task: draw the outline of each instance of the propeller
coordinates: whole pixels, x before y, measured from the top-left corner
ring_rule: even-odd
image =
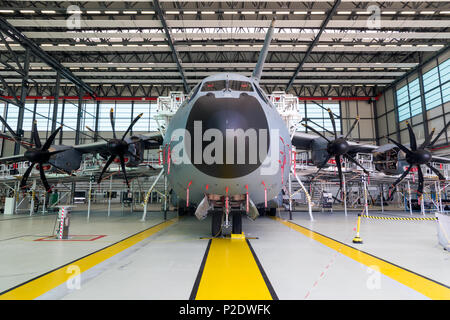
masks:
[[[135,158],[140,159],[138,155],[134,153],[129,151],[129,145],[138,142],[136,141],[128,143],[125,138],[137,121],[142,117],[143,113],[136,116],[120,139],[118,139],[115,129],[114,114],[114,110],[115,109],[111,108],[110,113],[110,119],[113,135],[113,139],[106,139],[98,135],[102,139],[107,142],[107,152],[109,156],[106,163],[103,168],[98,179],[98,183],[100,183],[104,174],[113,161],[118,157],[121,166],[125,181],[129,188],[129,182],[126,174],[125,155],[128,153],[135,157]],[[87,129],[93,132],[95,131],[86,126]]]
[[[315,133],[327,141],[327,145],[326,149],[328,154],[326,158],[318,167],[318,169],[314,175],[313,180],[323,168],[331,158],[335,159],[341,186],[343,185],[343,176],[341,163],[341,159],[344,158],[353,163],[362,169],[367,175],[369,174],[366,169],[359,164],[349,153],[350,149],[347,139],[359,121],[359,115],[355,120],[345,137],[343,136],[338,136],[336,128],[335,119],[331,109],[328,109],[329,116],[333,127],[333,133],[325,129],[324,131],[330,132],[335,137],[331,138],[328,138],[323,134],[317,131],[317,130],[306,124],[302,123],[303,126]]]
[[[48,138],[42,146],[42,144],[38,132],[36,120],[33,123],[31,136],[34,146],[31,146],[23,141],[19,137],[6,122],[1,116],[0,120],[6,128],[12,134],[12,139],[23,146],[26,150],[24,154],[24,158],[31,163],[25,172],[21,179],[20,186],[22,189],[26,188],[26,183],[32,170],[35,165],[38,165],[41,180],[47,192],[51,192],[51,188],[46,178],[43,166],[44,164],[49,163],[50,158],[54,155],[67,150],[48,151],[58,133],[62,129],[62,125],[53,132]]]
[[[418,175],[418,188],[417,193],[419,197],[423,194],[423,188],[424,182],[423,173],[421,169],[421,165],[425,165],[433,171],[438,176],[439,180],[446,180],[444,176],[435,168],[430,163],[432,160],[432,155],[430,151],[426,150],[427,148],[431,148],[438,140],[442,134],[446,131],[450,124],[450,120],[436,137],[432,140],[435,131],[434,127],[430,133],[426,135],[424,142],[418,147],[417,144],[415,135],[411,126],[407,120],[406,122],[410,140],[410,149],[388,137],[387,139],[397,146],[401,150],[407,155],[405,159],[409,165],[408,169],[404,171],[402,175],[390,186],[388,200],[392,200],[393,195],[397,185],[404,179],[414,166],[417,167]]]

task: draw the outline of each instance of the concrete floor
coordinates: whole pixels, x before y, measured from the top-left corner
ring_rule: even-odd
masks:
[[[279,299],[428,299],[424,295],[334,250],[267,217],[261,217],[254,221],[244,218],[243,229],[247,237],[258,237],[249,240]],[[208,242],[199,237],[209,237],[210,227],[209,218],[199,222],[193,217],[187,217],[97,265],[81,274],[80,288],[69,288],[63,284],[39,297],[41,299],[188,299],[193,288]],[[95,241],[72,242],[34,241],[50,234],[55,220],[55,215],[29,217],[25,215],[9,217],[0,216],[0,292],[8,289],[109,245],[163,221],[163,215],[157,211],[149,213],[145,222],[140,222],[141,212],[122,211],[115,207],[110,217],[106,217],[106,211],[94,210],[88,222],[84,211],[74,212],[70,232],[74,235],[107,235]],[[293,222],[337,240],[445,285],[450,286],[450,254],[442,249],[437,242],[437,229],[435,221],[399,221],[362,219],[361,234],[364,244],[357,245],[350,242],[355,234],[356,212],[350,212],[346,218],[342,212],[326,213],[314,212],[315,221],[311,222],[306,212],[294,213]],[[385,215],[410,216],[403,212],[385,212]],[[287,218],[287,213],[282,212],[280,217]]]

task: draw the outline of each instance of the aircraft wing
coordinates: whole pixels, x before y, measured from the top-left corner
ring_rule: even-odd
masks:
[[[73,148],[81,153],[99,153],[106,152],[107,150],[107,142],[105,141],[99,141],[101,142],[96,142],[85,144],[77,145],[73,146]]]
[[[145,135],[135,135],[131,137],[131,140],[134,141],[142,140],[143,145],[145,149],[158,149],[162,143],[163,139],[161,133],[157,132],[151,132]],[[73,146],[73,148],[81,153],[102,153],[107,151],[107,143],[108,142],[104,141],[97,142]]]
[[[450,163],[450,159],[448,158],[436,156],[432,156],[432,160],[433,162],[444,163]]]
[[[305,133],[301,132],[297,132],[293,135],[292,140],[292,145],[301,150],[310,150],[311,148],[312,141],[319,138],[320,139],[318,136]]]
[[[326,146],[326,140],[318,136],[306,133],[300,132],[296,132],[292,138],[292,145],[301,150],[312,150],[312,144],[314,140],[319,139],[323,141]],[[350,148],[349,153],[353,154],[360,153],[370,153],[379,148],[379,146],[366,144],[362,144],[352,141],[348,141],[349,146]]]
[[[26,161],[24,154],[19,154],[21,155],[16,155],[4,157],[0,158],[0,164],[7,164],[19,162]]]
[[[360,153],[371,153],[379,148],[379,146],[367,144],[361,144],[356,142],[350,141],[348,141],[349,146],[350,148],[349,153],[353,154]]]

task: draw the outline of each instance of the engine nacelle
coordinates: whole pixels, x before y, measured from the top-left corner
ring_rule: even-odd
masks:
[[[387,175],[397,175],[403,173],[403,168],[399,164],[400,150],[394,145],[390,144],[388,145],[384,145],[373,152],[373,160],[376,170],[383,173]]]

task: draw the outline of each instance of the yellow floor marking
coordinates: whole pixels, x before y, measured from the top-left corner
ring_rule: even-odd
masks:
[[[0,296],[0,300],[29,300],[34,299],[62,284],[74,277],[74,270],[79,274],[87,270],[130,247],[156,233],[162,230],[176,222],[179,218],[174,218],[152,227],[123,240],[117,243],[100,250],[94,253],[55,270],[41,276],[5,293]]]
[[[329,247],[354,260],[367,266],[372,268],[376,267],[379,272],[407,286],[432,299],[439,300],[443,299],[447,300],[450,299],[450,289],[442,285],[409,271],[351,247],[310,230],[285,220],[276,217],[275,219],[283,224],[300,233]]]
[[[245,240],[222,239],[218,238],[212,240],[211,244],[195,300],[273,300],[257,264],[247,243]]]

